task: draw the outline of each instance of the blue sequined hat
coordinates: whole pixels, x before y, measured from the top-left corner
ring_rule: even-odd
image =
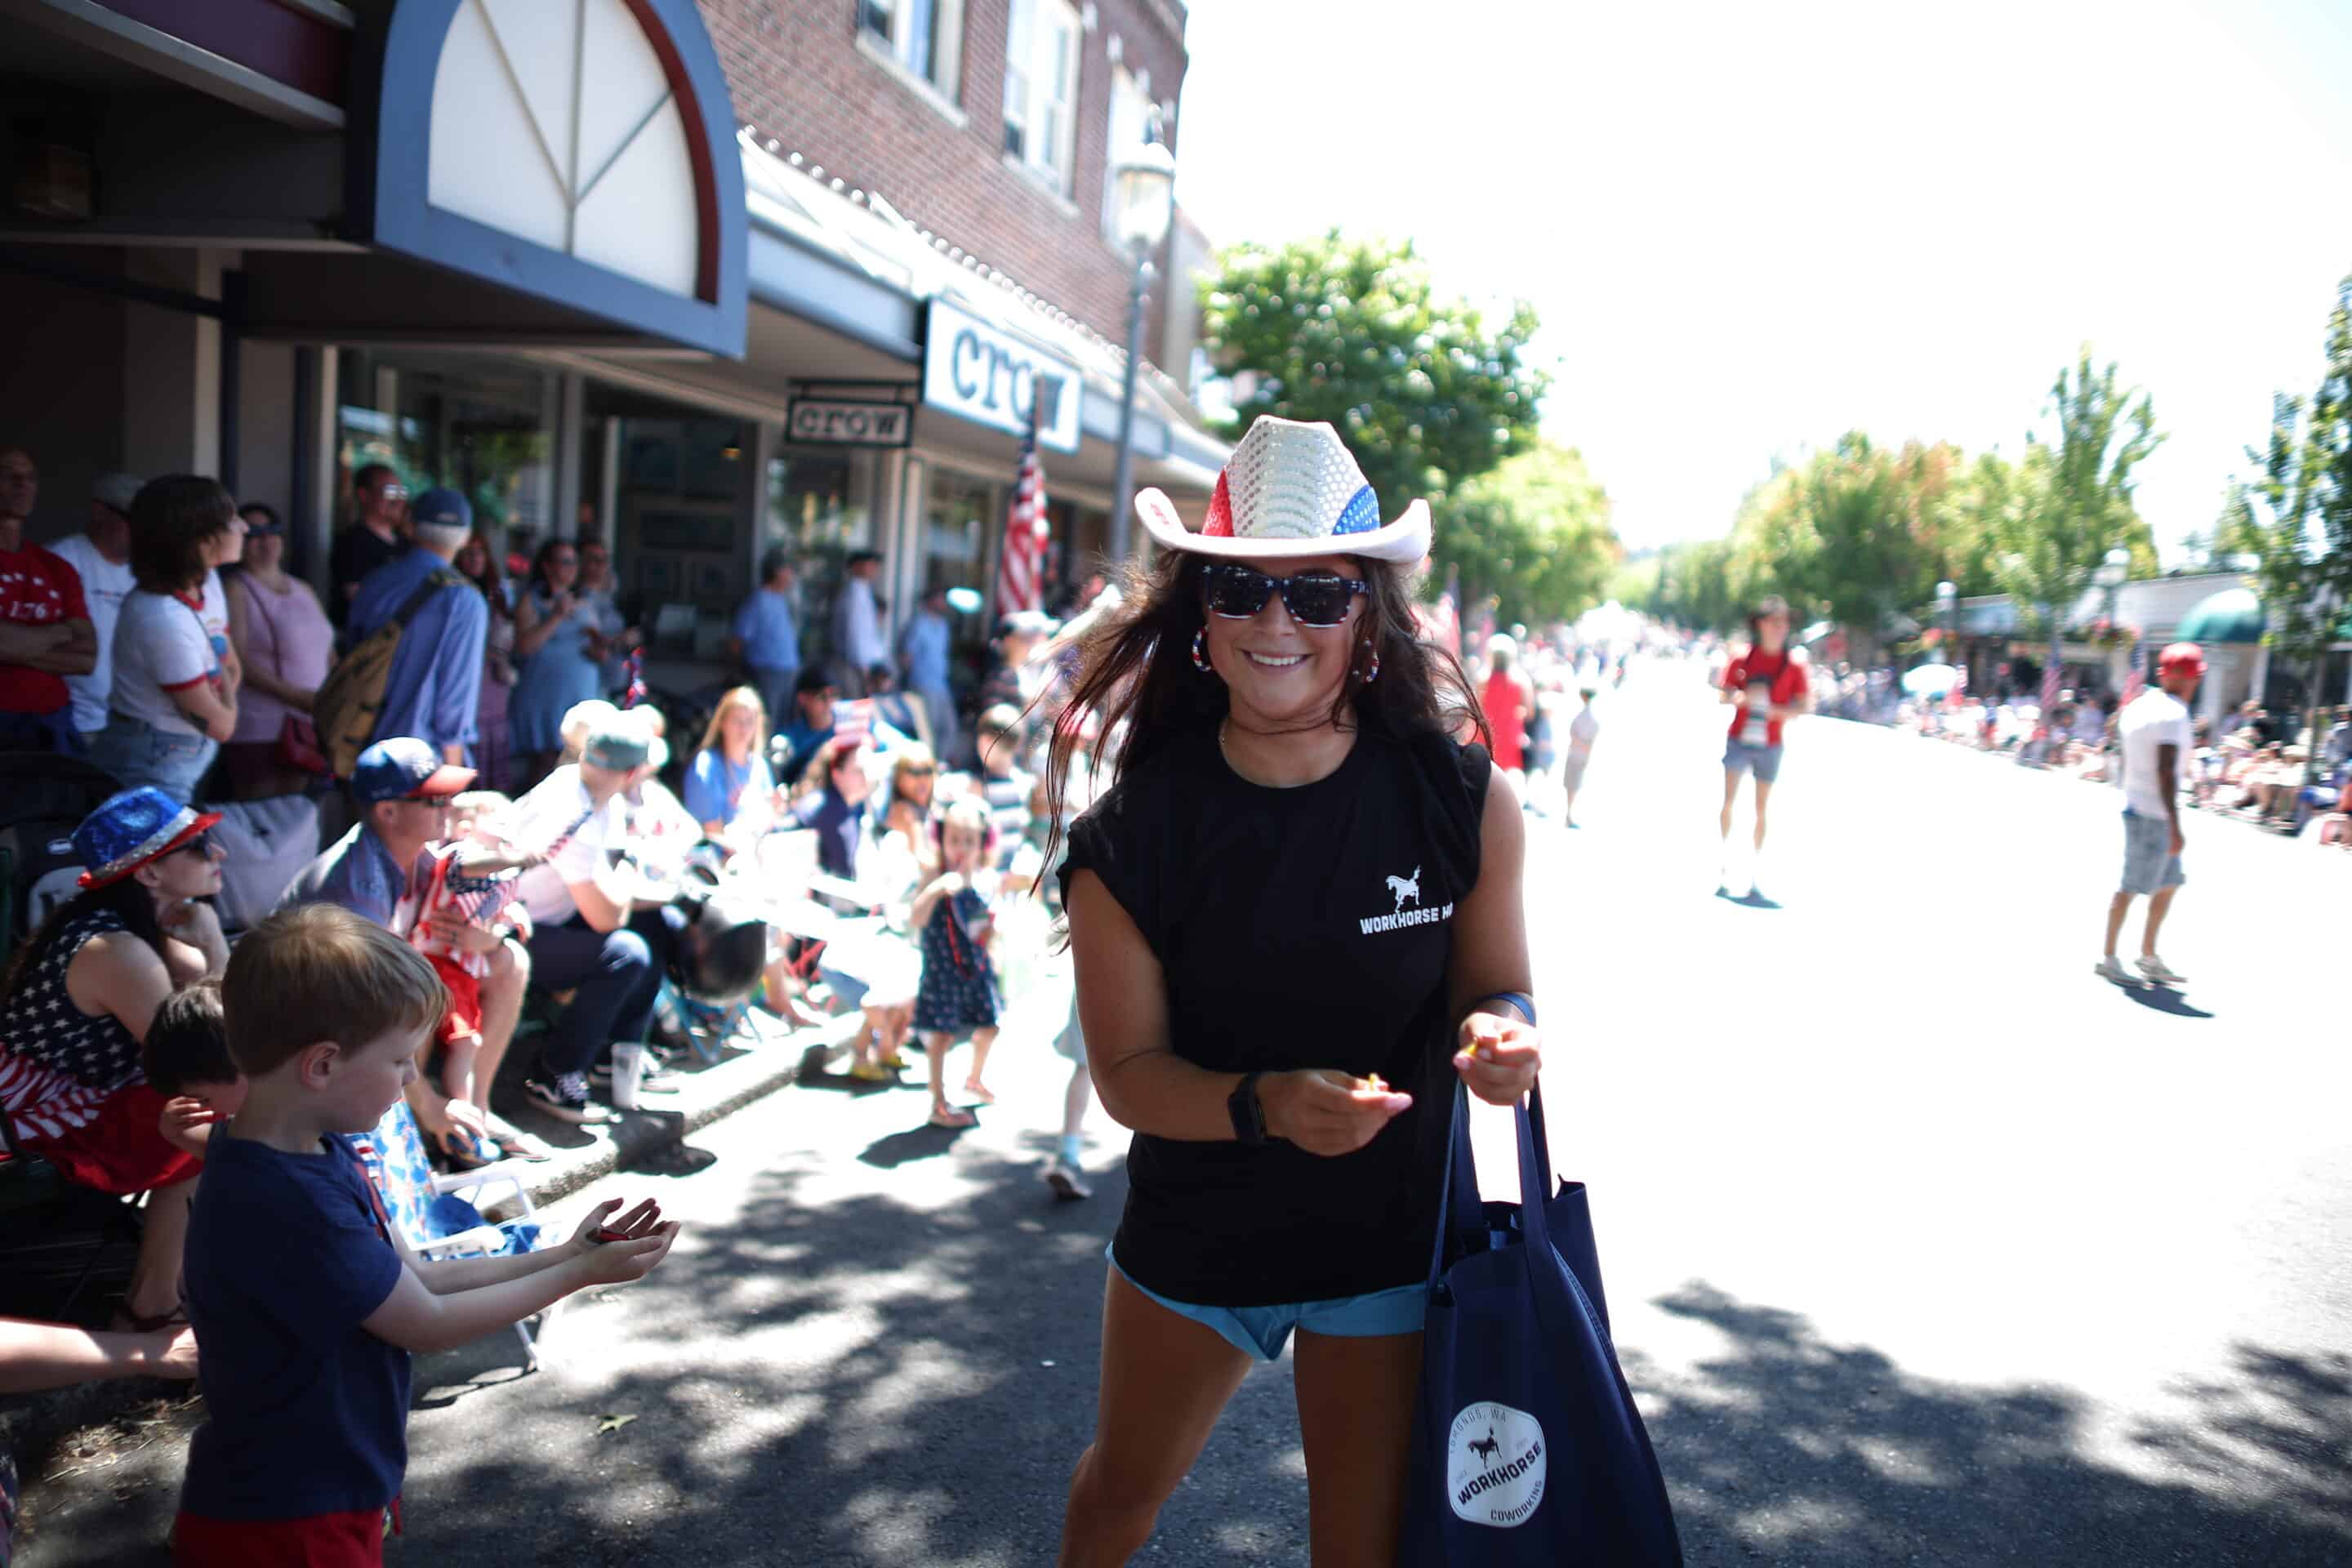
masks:
[[[84,889],[101,887],[119,880],[142,866],[176,849],[222,819],[219,812],[198,812],[177,802],[158,788],[143,787],[120,792],[101,804],[75,829],[70,840],[85,870],[78,880]]]

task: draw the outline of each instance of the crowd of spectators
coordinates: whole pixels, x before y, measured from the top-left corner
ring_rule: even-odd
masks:
[[[2275,713],[2251,698],[2220,721],[2196,720],[2195,747],[2183,773],[2187,805],[2324,844],[2352,846],[2352,706],[2324,709],[2316,734],[2291,712]],[[2058,772],[2093,784],[2118,783],[2116,718],[2121,703],[2098,688],[2061,689],[2059,701],[2046,716],[2027,696],[1990,699],[1958,691],[1912,703],[1908,718],[1923,735],[2012,757],[2019,764]]]

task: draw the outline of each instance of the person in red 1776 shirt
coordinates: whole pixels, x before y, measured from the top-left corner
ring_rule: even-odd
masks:
[[[46,549],[24,542],[24,531],[38,490],[38,471],[30,456],[20,448],[0,447],[0,749],[73,751],[69,692],[63,677],[91,672],[99,648],[79,574],[69,563]]]
[[[1724,758],[1725,784],[1719,827],[1725,851],[1725,868],[1717,893],[1752,903],[1769,903],[1756,885],[1755,868],[1766,839],[1768,804],[1780,767],[1785,721],[1810,710],[1811,696],[1805,661],[1787,646],[1790,619],[1786,601],[1776,595],[1762,599],[1748,618],[1751,644],[1730,660],[1723,679],[1721,702],[1736,706]],[[1745,895],[1732,895],[1729,843],[1734,810],[1741,774],[1752,772],[1755,780],[1754,854],[1749,862],[1749,888]]]

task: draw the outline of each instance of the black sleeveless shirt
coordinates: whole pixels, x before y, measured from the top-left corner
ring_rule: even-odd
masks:
[[[1381,1077],[1416,1100],[1363,1149],[1339,1158],[1313,1154],[1286,1142],[1188,1142],[1136,1134],[1129,1148],[1129,1197],[1113,1247],[1118,1265],[1145,1289],[1190,1304],[1243,1306],[1328,1300],[1418,1283],[1426,1274],[1453,1080],[1448,984],[1454,909],[1476,881],[1488,754],[1439,737],[1408,742],[1366,731],[1332,775],[1296,789],[1258,787],[1232,772],[1210,726],[1171,742],[1073,825],[1060,879],[1091,869],[1134,921],[1163,968],[1173,1052],[1207,1070],[1248,1072],[1323,1068]]]

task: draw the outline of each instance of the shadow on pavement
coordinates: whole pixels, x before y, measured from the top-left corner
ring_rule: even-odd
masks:
[[[2151,1010],[2177,1016],[2198,1019],[2211,1019],[2215,1015],[2191,1005],[2179,992],[2167,987],[2152,985],[2139,985],[2124,989],[2126,994],[2134,1003]]]
[[[885,1169],[896,1168],[915,1161],[934,1158],[949,1153],[958,1140],[974,1128],[942,1128],[926,1121],[919,1126],[877,1139],[857,1156],[865,1164]]]
[[[2303,1568],[2352,1562],[2352,1356],[2289,1354],[2241,1345],[2231,1380],[2182,1389],[2194,1415],[2178,1424],[2132,1418],[2123,1440],[2179,1477],[2156,1479],[2112,1468],[2084,1451],[2095,1412],[2085,1399],[2062,1387],[1990,1389],[1942,1384],[1908,1374],[1875,1350],[1827,1343],[1800,1314],[1741,1302],[1696,1283],[1657,1302],[1666,1312],[1710,1324],[1729,1342],[1725,1353],[1664,1383],[1628,1353],[1628,1377],[1655,1413],[1648,1421],[1692,1563],[1801,1563],[1822,1568],[1903,1563],[2193,1564]]]
[[[1055,1206],[1028,1163],[963,1150],[955,1167],[970,1193],[944,1205],[921,1206],[885,1193],[815,1201],[810,1171],[770,1172],[738,1225],[704,1231],[645,1286],[568,1307],[541,1375],[517,1377],[510,1334],[418,1363],[419,1411],[443,1413],[413,1431],[406,1536],[387,1560],[445,1568],[810,1565],[1015,1568],[1052,1560],[1068,1471],[1093,1429],[1103,1240],[1124,1194],[1115,1171],[1093,1205]],[[2149,1464],[2143,1476],[2089,1457],[2098,1409],[2063,1387],[1965,1387],[1910,1374],[1876,1350],[1826,1342],[1800,1313],[1736,1300],[1700,1282],[1658,1300],[1664,1311],[1718,1331],[1720,1352],[1669,1376],[1625,1346],[1695,1568],[1756,1563],[1874,1568],[1891,1563],[2314,1568],[2352,1561],[2352,1357],[2241,1346],[2228,1377],[2183,1389],[2177,1419],[2128,1418],[2120,1439]],[[1149,1560],[1175,1568],[1306,1563],[1306,1496],[1287,1366],[1255,1371],[1165,1512]],[[184,1443],[161,1444],[62,1510],[32,1488],[36,1523],[22,1568],[89,1563],[158,1568]],[[572,1315],[625,1314],[572,1334]]]

